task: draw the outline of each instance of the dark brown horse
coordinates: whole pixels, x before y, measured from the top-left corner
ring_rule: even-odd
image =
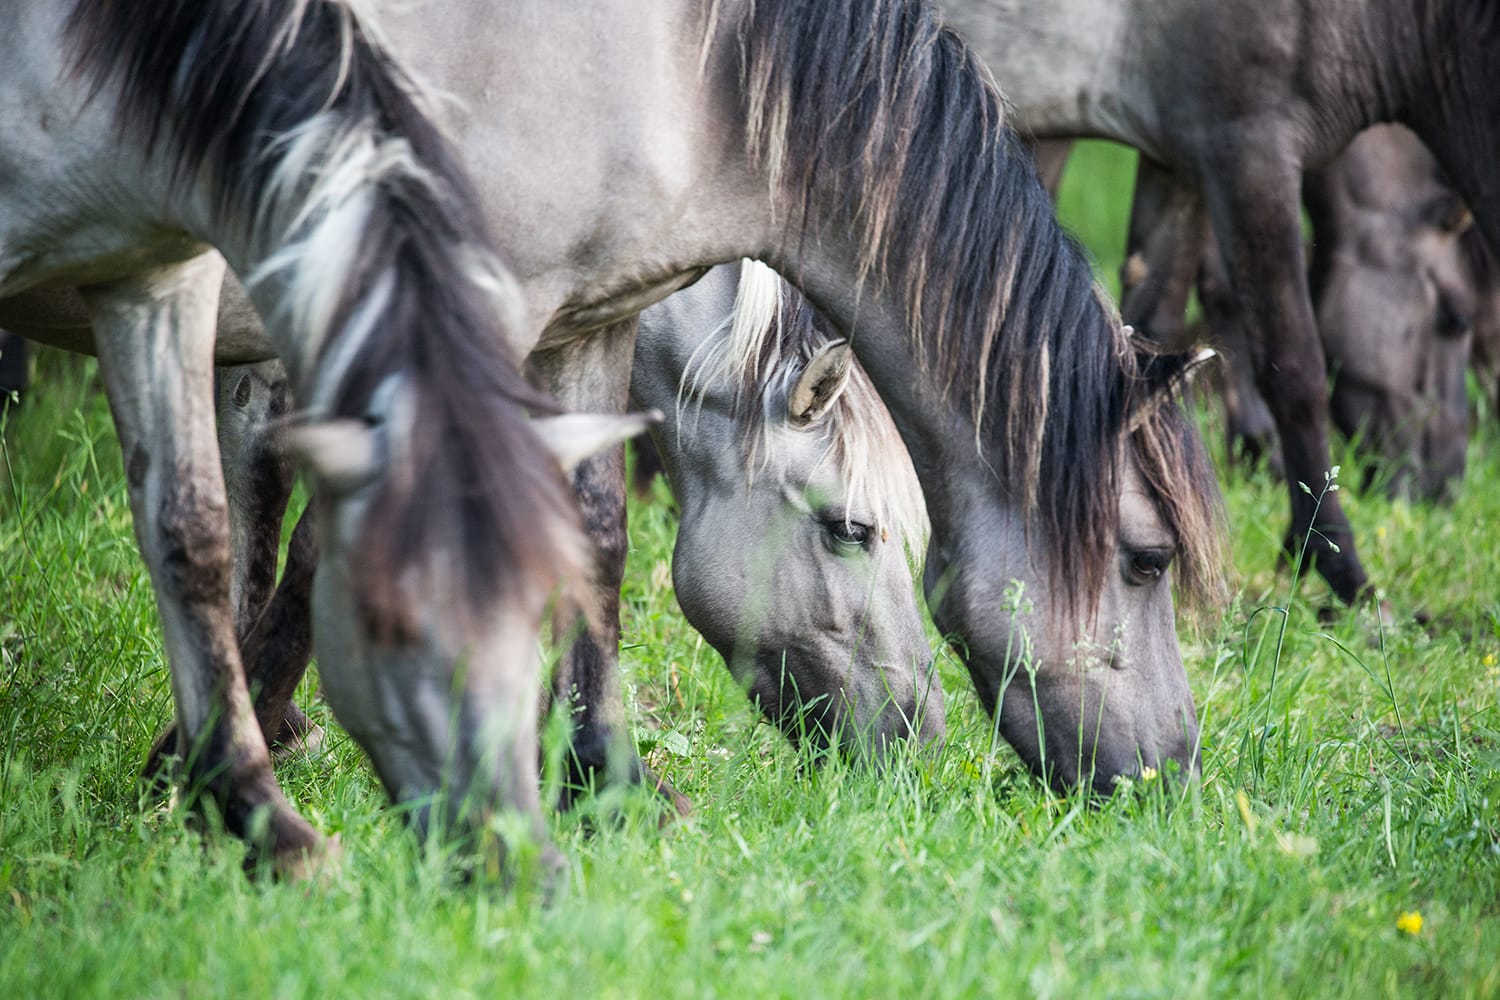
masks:
[[[1402,126],[1378,125],[1365,130],[1330,164],[1304,176],[1303,193],[1312,223],[1310,280],[1322,345],[1332,379],[1331,412],[1335,426],[1360,444],[1362,453],[1383,463],[1391,493],[1439,499],[1463,475],[1467,429],[1465,374],[1479,298],[1476,272],[1468,257],[1470,215],[1418,138]],[[1133,206],[1131,252],[1121,272],[1128,302],[1146,294],[1158,305],[1147,321],[1156,336],[1175,342],[1189,289],[1195,279],[1209,337],[1226,357],[1222,380],[1230,455],[1267,460],[1278,474],[1282,471],[1273,419],[1254,381],[1254,362],[1239,299],[1234,295],[1212,232],[1206,230],[1200,245],[1174,246],[1171,241],[1180,221],[1160,214],[1174,209],[1143,195]]]
[[[1284,449],[1292,514],[1291,540],[1310,536],[1309,554],[1341,599],[1355,600],[1369,584],[1336,493],[1317,499],[1329,461],[1326,377],[1307,280],[1297,197],[1303,172],[1326,164],[1364,127],[1382,121],[1403,121],[1419,135],[1469,204],[1492,246],[1500,242],[1500,176],[1492,169],[1500,143],[1495,94],[1500,91],[1500,5],[1472,0],[1433,0],[1415,5],[1397,0],[1179,0],[1026,4],[1011,0],[948,0],[944,12],[987,59],[1030,132],[1041,138],[1105,137],[1133,145],[1144,154],[1138,184],[1174,208],[1163,214],[1180,219],[1179,244],[1196,240],[1205,210],[1224,251],[1234,292],[1247,318],[1259,387],[1270,403]],[[1127,318],[1147,329],[1157,305],[1147,293],[1128,305]]]

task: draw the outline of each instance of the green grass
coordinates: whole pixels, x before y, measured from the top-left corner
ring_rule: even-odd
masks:
[[[279,767],[286,790],[320,829],[341,835],[345,858],[339,873],[316,887],[252,884],[240,874],[241,847],[223,834],[200,835],[180,812],[139,799],[133,777],[171,709],[154,606],[132,539],[117,447],[91,362],[45,354],[35,394],[6,430],[0,490],[0,996],[320,995],[813,996],[1486,996],[1500,994],[1500,553],[1500,438],[1487,426],[1471,447],[1469,479],[1454,506],[1438,509],[1345,492],[1365,559],[1403,624],[1382,634],[1368,614],[1317,624],[1327,592],[1315,579],[1293,587],[1275,563],[1286,501],[1280,484],[1225,469],[1233,557],[1231,605],[1181,622],[1185,658],[1204,723],[1204,778],[1196,796],[1168,804],[1158,783],[1094,809],[1039,789],[1004,747],[991,752],[988,723],[955,662],[943,660],[951,736],[941,754],[899,761],[881,775],[809,766],[753,715],[721,664],[680,618],[667,571],[673,523],[661,497],[632,511],[633,548],[625,593],[627,689],[642,748],[696,803],[695,817],[662,831],[639,801],[609,796],[586,815],[554,818],[554,836],[570,861],[570,888],[549,906],[532,890],[453,884],[443,860],[415,844],[391,812],[360,753],[332,722],[310,683],[302,698],[331,734],[326,754]],[[1070,174],[1064,207],[1108,272],[1117,266],[1130,161],[1112,154]],[[1408,911],[1424,918],[1417,935],[1396,928]]]

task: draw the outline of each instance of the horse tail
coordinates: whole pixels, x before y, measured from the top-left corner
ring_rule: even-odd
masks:
[[[454,610],[480,612],[504,588],[581,577],[585,555],[570,494],[548,451],[524,419],[527,411],[551,411],[552,404],[523,381],[505,345],[519,294],[484,226],[482,210],[451,146],[423,109],[423,96],[347,0],[76,0],[66,26],[78,74],[117,98],[116,126],[168,172],[173,184],[207,194],[214,234],[241,248],[247,286],[268,309],[266,326],[295,379],[299,401],[316,418],[365,418],[375,391],[395,375],[405,380],[416,416],[404,468],[390,468],[374,488],[361,544],[352,551],[355,596],[374,621],[402,622],[403,589],[438,573],[455,588]]]

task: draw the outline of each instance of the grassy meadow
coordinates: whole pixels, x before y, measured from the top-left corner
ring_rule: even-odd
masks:
[[[0,456],[0,997],[310,996],[1500,996],[1500,440],[1490,413],[1471,446],[1469,477],[1452,506],[1437,508],[1344,490],[1366,563],[1398,619],[1386,630],[1367,612],[1319,624],[1328,591],[1314,578],[1295,585],[1276,561],[1286,515],[1282,485],[1225,465],[1214,414],[1201,417],[1221,470],[1231,531],[1232,599],[1225,608],[1181,617],[1180,633],[1204,732],[1202,785],[1185,796],[1150,782],[1099,807],[1053,795],[1030,779],[1005,745],[996,746],[960,664],[942,656],[950,738],[940,753],[902,759],[880,774],[809,764],[757,719],[717,657],[681,619],[668,570],[674,524],[665,488],[633,507],[623,655],[630,708],[643,753],[696,803],[693,817],[662,830],[642,797],[610,792],[552,825],[570,866],[570,887],[550,904],[525,883],[510,892],[488,879],[456,885],[440,852],[418,845],[391,810],[359,750],[333,722],[310,677],[301,699],[329,732],[325,752],[279,765],[284,788],[315,825],[342,838],[342,869],[316,885],[269,885],[244,878],[239,843],[137,793],[135,775],[172,706],[152,595],[132,537],[120,455],[91,361],[44,353],[31,397],[11,415]],[[1132,164],[1119,150],[1091,144],[1066,178],[1063,209],[1115,286]]]

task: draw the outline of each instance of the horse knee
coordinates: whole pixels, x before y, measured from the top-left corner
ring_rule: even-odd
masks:
[[[226,499],[221,490],[188,475],[165,484],[153,521],[153,545],[165,583],[191,604],[227,603],[230,595],[230,537]]]
[[[1280,427],[1325,427],[1328,417],[1328,396],[1325,370],[1320,358],[1309,360],[1297,357],[1288,363],[1271,363],[1258,373],[1257,386]]]

